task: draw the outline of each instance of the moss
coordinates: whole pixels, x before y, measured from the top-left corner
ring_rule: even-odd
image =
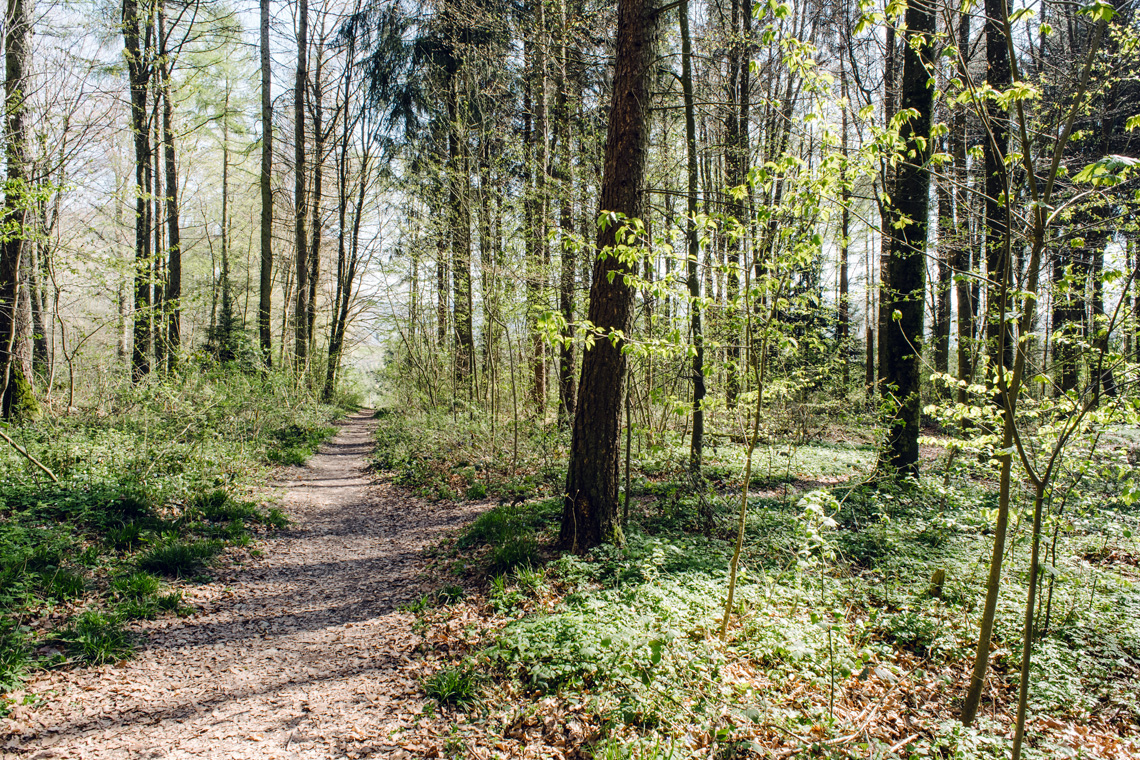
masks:
[[[14,361],[11,367],[9,382],[3,401],[4,417],[9,420],[26,421],[34,421],[40,419],[42,415],[42,409],[36,398],[32,387],[19,363]]]

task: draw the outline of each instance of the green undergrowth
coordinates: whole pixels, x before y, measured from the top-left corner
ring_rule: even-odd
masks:
[[[408,488],[421,497],[437,500],[496,498],[505,501],[525,500],[557,493],[564,478],[564,463],[568,434],[555,426],[542,426],[524,420],[518,423],[516,449],[514,423],[492,425],[487,415],[471,413],[424,413],[414,417],[383,410],[377,414],[379,422],[373,465],[377,470],[390,472],[395,483]]]
[[[631,515],[623,546],[603,546],[585,556],[559,555],[554,546],[562,508],[558,497],[501,502],[434,550],[438,568],[481,590],[457,603],[482,609],[487,621],[423,685],[438,703],[483,716],[465,719],[465,742],[493,745],[529,720],[561,725],[569,709],[582,724],[594,758],[681,758],[715,742],[719,758],[793,752],[793,756],[846,758],[880,755],[902,738],[887,718],[905,712],[915,734],[901,756],[916,758],[1001,758],[1008,751],[1007,722],[1016,694],[1029,557],[1029,494],[1016,492],[991,663],[991,683],[981,722],[967,730],[954,721],[974,652],[997,506],[984,463],[960,458],[947,475],[944,456],[927,466],[929,477],[907,487],[867,486],[875,452],[847,443],[774,444],[759,451],[762,472],[748,504],[740,576],[728,637],[719,639],[739,498],[729,464],[742,453],[720,445],[704,488],[698,491],[664,452],[645,447],[634,463]],[[1140,664],[1140,547],[1132,534],[1140,525],[1140,508],[1128,486],[1132,468],[1117,452],[1103,452],[1059,477],[1047,534],[1030,692],[1031,734],[1027,757],[1075,756],[1062,733],[1044,726],[1087,725],[1111,737],[1140,740],[1140,702],[1133,688]],[[427,626],[456,614],[455,607],[424,603],[418,608]],[[424,447],[419,471],[448,472],[447,459],[434,459]],[[782,478],[767,470],[767,457],[785,466]],[[570,738],[551,735],[544,739],[557,746]],[[870,714],[865,732],[855,722]]]
[[[264,506],[243,496],[257,483],[264,482],[272,465],[302,461],[332,432],[329,423],[344,407],[321,404],[295,392],[286,378],[215,372],[181,376],[117,390],[107,408],[48,418],[7,432],[60,479],[57,484],[9,446],[0,449],[0,694],[14,689],[34,669],[81,663],[99,664],[127,658],[137,642],[130,621],[191,613],[183,598],[183,583],[207,580],[223,551],[239,562],[258,535],[287,526],[288,518],[277,508]]]
[[[421,497],[436,500],[481,500],[489,497],[503,503],[557,496],[564,485],[570,432],[554,424],[521,419],[515,438],[515,423],[509,421],[492,424],[490,416],[480,410],[407,414],[381,409],[373,466],[392,475],[393,481]],[[752,483],[757,488],[791,487],[802,481],[843,481],[869,471],[876,457],[872,446],[844,440],[802,443],[763,440],[756,451]],[[659,496],[683,484],[690,440],[673,431],[653,431],[636,427],[631,446],[631,496]],[[727,436],[713,436],[706,443],[704,476],[711,488],[722,490],[740,480],[745,448]]]

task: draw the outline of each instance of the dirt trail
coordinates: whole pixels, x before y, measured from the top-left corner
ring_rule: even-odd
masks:
[[[421,548],[469,517],[470,508],[421,504],[387,485],[374,484],[365,471],[375,425],[369,412],[349,417],[339,432],[305,467],[288,469],[280,486],[288,489],[281,506],[297,523],[265,543],[261,557],[219,574],[213,583],[188,589],[188,601],[200,610],[189,618],[144,624],[149,639],[134,659],[114,666],[44,675],[30,682],[25,690],[48,700],[39,707],[17,708],[0,726],[0,756],[27,758],[250,758],[411,757],[397,745],[422,710],[411,615],[396,611],[397,605],[423,595]]]

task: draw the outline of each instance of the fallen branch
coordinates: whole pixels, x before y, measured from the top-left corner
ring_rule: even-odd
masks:
[[[54,483],[58,484],[59,480],[55,473],[34,457],[23,447],[22,447],[0,429],[0,436],[11,445],[14,449],[48,475]]]

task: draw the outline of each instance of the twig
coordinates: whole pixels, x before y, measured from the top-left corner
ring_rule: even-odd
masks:
[[[50,477],[53,482],[58,484],[59,480],[55,473],[34,457],[23,447],[22,447],[0,429],[0,436],[12,446],[17,451]]]

